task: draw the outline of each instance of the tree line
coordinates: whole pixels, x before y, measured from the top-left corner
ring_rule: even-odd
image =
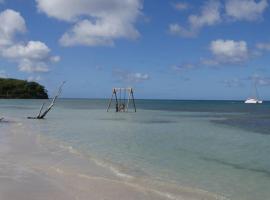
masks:
[[[14,79],[6,78],[0,78],[0,98],[5,99],[48,99],[48,96],[47,91],[44,86],[41,85],[35,82],[23,80]]]

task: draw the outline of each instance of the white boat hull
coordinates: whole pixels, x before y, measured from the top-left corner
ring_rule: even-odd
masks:
[[[263,102],[263,101],[256,99],[248,99],[244,102],[247,104],[262,104]]]

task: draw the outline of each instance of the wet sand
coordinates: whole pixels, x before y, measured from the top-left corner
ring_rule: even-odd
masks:
[[[159,200],[163,199],[196,200],[203,200],[226,199],[204,191],[162,183],[154,183],[147,179],[132,177],[115,171],[108,166],[104,166],[93,159],[87,158],[70,147],[60,145],[41,136],[37,133],[33,134],[31,127],[27,127],[21,123],[6,124],[6,130],[0,132],[0,199],[7,200],[87,200],[92,199],[99,200]]]

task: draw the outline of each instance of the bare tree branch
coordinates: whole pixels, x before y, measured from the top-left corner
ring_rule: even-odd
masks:
[[[44,119],[45,117],[48,113],[53,107],[57,98],[59,97],[62,91],[62,88],[65,83],[65,80],[59,87],[57,94],[55,95],[51,103],[43,113],[42,111],[44,107],[45,103],[44,102],[40,109],[39,114],[38,113],[37,117],[28,117],[28,119]]]

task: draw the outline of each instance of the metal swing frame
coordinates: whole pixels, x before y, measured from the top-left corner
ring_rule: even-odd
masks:
[[[112,93],[112,95],[110,99],[109,104],[107,108],[107,111],[108,113],[112,105],[113,101],[114,99],[115,101],[115,111],[118,112],[128,112],[129,110],[129,105],[131,101],[135,112],[137,111],[134,96],[134,92],[133,88],[113,88]],[[126,100],[126,94],[128,94],[128,98]],[[122,94],[124,95],[124,99],[122,98]]]

